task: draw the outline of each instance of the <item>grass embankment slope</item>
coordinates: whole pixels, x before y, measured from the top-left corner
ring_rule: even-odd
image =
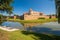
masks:
[[[14,21],[22,23],[39,23],[50,22],[57,21],[57,18],[53,19],[44,19],[32,20],[22,20],[18,19],[14,20],[15,19],[9,19],[9,21]]]
[[[60,36],[50,35],[38,33],[31,32],[23,31],[18,30],[18,31],[9,32],[1,30],[0,31],[0,40],[60,40]]]

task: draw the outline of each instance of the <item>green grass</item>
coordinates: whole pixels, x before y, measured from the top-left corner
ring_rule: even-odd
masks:
[[[31,36],[27,35],[25,35],[20,31],[13,31],[15,32],[10,32],[10,40],[34,40]]]
[[[17,20],[11,19],[9,19],[9,21],[13,21],[23,23],[39,23],[50,22],[57,21],[57,17],[56,19],[44,19],[32,20],[23,20],[15,19]]]
[[[0,31],[0,40],[34,40],[31,36],[27,35],[24,35],[21,31],[17,31],[9,32],[1,30]],[[2,36],[1,37],[1,35],[2,35]]]
[[[23,31],[18,30],[18,31],[9,32],[1,30],[0,31],[0,40],[59,40],[60,38],[60,36],[56,36],[51,34],[50,35],[46,34],[38,33],[31,32]]]

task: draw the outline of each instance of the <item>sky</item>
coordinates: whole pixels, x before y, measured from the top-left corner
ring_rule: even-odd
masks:
[[[14,9],[13,8],[13,13],[19,15],[23,15],[24,12],[28,12],[31,7],[32,9],[32,10],[40,12],[43,12],[45,14],[55,14],[55,10],[56,12],[55,7],[55,2],[52,0],[14,0],[14,3],[13,1],[12,5]]]

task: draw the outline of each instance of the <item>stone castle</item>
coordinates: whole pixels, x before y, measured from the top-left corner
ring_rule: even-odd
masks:
[[[49,16],[48,16],[43,13],[34,11],[30,8],[29,12],[24,13],[20,18],[24,20],[36,20],[41,18],[48,19],[51,17]],[[54,16],[52,16],[52,18],[57,18]]]

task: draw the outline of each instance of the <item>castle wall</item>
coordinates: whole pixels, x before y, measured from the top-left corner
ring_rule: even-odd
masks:
[[[49,19],[51,17],[49,16],[45,16],[45,19]]]
[[[24,15],[24,20],[36,20],[40,17],[39,16],[29,15]]]
[[[28,13],[24,13],[24,20],[36,20],[40,18],[42,18],[49,19],[51,17],[49,16],[45,15],[42,13],[34,11],[33,12],[31,8],[30,11]],[[53,18],[57,18],[55,16],[51,16],[52,19]]]
[[[56,18],[56,16],[51,16],[51,18]]]
[[[49,17],[50,16],[43,15],[39,15],[39,13],[35,13],[34,15],[30,14],[31,15],[24,15],[24,20],[36,20],[40,18],[43,18],[48,19]],[[36,16],[36,14],[37,14],[37,15]]]

